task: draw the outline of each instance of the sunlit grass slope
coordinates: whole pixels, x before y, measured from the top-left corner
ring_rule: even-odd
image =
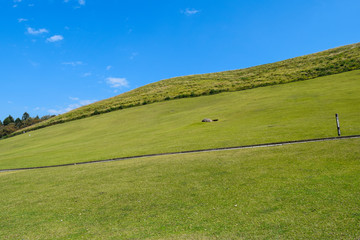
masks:
[[[68,113],[60,115],[56,117],[29,128],[33,129],[76,119],[87,117],[92,115],[150,103],[179,98],[184,98],[205,95],[209,95],[221,92],[236,91],[264,86],[273,85],[316,78],[317,77],[335,74],[353,70],[360,69],[360,43],[357,43],[321,52],[274,63],[257,66],[245,69],[205,74],[177,77],[156,82],[136,89],[120,95],[86,106],[76,109]]]
[[[53,126],[24,134],[0,141],[0,169],[60,164],[136,155],[242,145],[314,138],[337,136],[334,113],[339,113],[342,135],[360,134],[360,71],[352,71],[346,73],[318,78],[310,81],[304,81],[247,90],[238,92],[222,93],[216,95],[182,99],[166,102],[156,103],[135,108],[131,108]],[[219,122],[201,123],[202,118],[218,118]]]
[[[301,144],[267,148],[250,149],[149,158],[116,162],[18,172],[0,173],[0,239],[360,239],[360,139]]]

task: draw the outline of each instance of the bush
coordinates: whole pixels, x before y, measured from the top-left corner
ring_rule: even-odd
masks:
[[[101,113],[97,110],[96,110],[90,115],[99,115]]]

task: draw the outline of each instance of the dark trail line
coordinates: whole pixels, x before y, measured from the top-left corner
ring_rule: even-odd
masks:
[[[229,147],[197,150],[183,151],[166,153],[152,154],[133,156],[116,158],[103,160],[99,160],[83,162],[64,164],[55,165],[47,166],[32,167],[22,168],[4,169],[0,170],[0,173],[3,172],[15,171],[28,170],[59,167],[87,164],[98,163],[118,161],[131,159],[135,159],[149,157],[163,156],[184,154],[193,153],[208,152],[217,151],[234,150],[251,148],[268,147],[279,146],[293,144],[313,142],[329,141],[334,140],[351,139],[356,138],[360,138],[360,135],[352,135],[350,136],[334,137],[299,140],[291,141],[280,142],[260,144],[249,145]]]

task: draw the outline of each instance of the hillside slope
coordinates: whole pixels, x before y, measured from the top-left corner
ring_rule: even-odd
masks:
[[[0,141],[0,169],[37,166],[52,165],[148,154],[212,148],[316,138],[337,136],[334,114],[339,113],[342,135],[349,135],[360,134],[360,70],[348,72],[314,79],[310,81],[304,81],[252,89],[244,91],[230,92],[196,98],[189,98],[157,103],[94,116],[88,118],[44,128],[39,130]],[[213,118],[218,118],[219,122],[205,123],[200,122],[204,117]]]
[[[35,129],[55,124],[83,118],[93,115],[146,104],[156,102],[173,99],[215,94],[216,93],[228,91],[236,91],[254,88],[262,86],[273,85],[316,78],[317,77],[335,74],[353,70],[360,69],[360,43],[356,43],[308,55],[269,64],[262,65],[244,69],[213,73],[187,76],[171,78],[150,84],[144,86],[108,99],[104,100],[85,106],[79,108],[51,119],[29,128],[27,130]]]

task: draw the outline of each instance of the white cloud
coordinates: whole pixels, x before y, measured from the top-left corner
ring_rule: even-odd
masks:
[[[62,110],[49,109],[48,112],[53,115],[57,115],[59,114],[66,113]]]
[[[81,76],[84,77],[88,77],[92,75],[92,73],[90,72],[86,72],[88,73],[85,73]]]
[[[60,41],[64,39],[62,35],[54,35],[54,36],[47,38],[47,42],[55,42]]]
[[[107,72],[108,71],[113,67],[110,65],[106,67]]]
[[[70,104],[69,107],[78,106],[80,105],[81,106],[87,105],[93,103],[97,101],[98,100],[81,100],[80,98],[76,97],[69,97],[69,99],[73,100],[71,101],[75,101],[78,103]]]
[[[81,106],[88,105],[96,101],[97,100],[80,100],[79,102]]]
[[[28,19],[23,18],[19,18],[18,21],[19,23],[28,21]]]
[[[126,79],[127,78],[116,78],[110,77],[106,79],[106,83],[112,88],[128,87],[128,83]]]
[[[41,64],[40,63],[33,61],[29,60],[29,62],[33,67],[37,67]]]
[[[13,0],[14,3],[16,3],[12,6],[15,8],[19,5],[15,4],[18,3],[22,2],[22,0]]]
[[[80,107],[83,106],[96,102],[98,100],[82,100],[76,97],[69,97],[70,100],[75,101],[75,103],[72,103],[65,107],[57,109],[50,109],[47,111],[51,114],[55,114],[56,115],[65,113]]]
[[[27,30],[28,33],[32,35],[38,35],[44,33],[48,33],[48,30],[44,28],[43,28],[36,30],[30,27],[28,27]]]
[[[81,107],[81,105],[77,103],[73,103],[75,104],[69,104],[68,107],[67,107],[64,109],[66,113],[67,112],[77,108]]]
[[[63,0],[64,3],[74,2],[76,4],[77,2],[77,6],[74,6],[74,9],[78,9],[81,8],[81,7],[86,5],[86,0],[71,0],[73,1],[67,0]]]
[[[137,52],[133,52],[130,57],[130,60],[136,59],[134,58],[139,55],[138,54]]]
[[[194,15],[200,12],[200,10],[192,9],[187,8],[187,10],[186,8],[183,12],[182,10],[182,13],[188,16],[193,15]]]
[[[74,67],[79,65],[83,65],[83,62],[81,61],[75,61],[71,62],[64,62],[61,64],[66,65],[70,65]]]

